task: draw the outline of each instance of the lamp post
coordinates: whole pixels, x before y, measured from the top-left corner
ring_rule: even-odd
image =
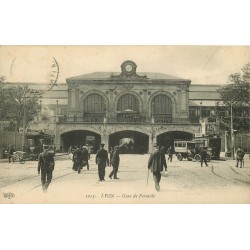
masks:
[[[202,117],[202,102],[200,102],[200,121]]]
[[[234,148],[235,139],[234,137],[233,122],[233,114],[232,101],[231,104],[231,154],[233,158],[234,159],[235,159]]]
[[[26,93],[28,90],[26,87],[24,91],[23,102],[24,100],[23,109],[23,126],[22,141],[22,151],[25,152],[25,138],[26,122]]]
[[[58,100],[56,100],[56,124],[58,121]]]

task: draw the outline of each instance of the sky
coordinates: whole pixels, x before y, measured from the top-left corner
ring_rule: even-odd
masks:
[[[157,72],[192,80],[192,84],[226,84],[229,74],[239,72],[244,65],[250,62],[250,46],[0,46],[0,76],[4,76],[8,82],[24,82],[47,83],[50,81],[53,61],[53,56],[59,64],[59,73],[58,82],[65,83],[67,78],[99,71],[110,72],[120,72],[120,65],[127,60],[133,60],[137,65],[137,72]]]

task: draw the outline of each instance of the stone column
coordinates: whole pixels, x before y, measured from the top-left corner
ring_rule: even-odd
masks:
[[[105,144],[104,148],[107,150],[109,150],[109,135],[107,133],[107,126],[105,125],[101,126],[100,128],[101,142]]]
[[[152,153],[153,151],[153,147],[154,143],[156,143],[157,142],[156,137],[154,131],[151,131],[149,137],[149,142],[148,153]]]
[[[143,92],[143,111],[142,109],[143,114],[148,115],[149,111],[148,110],[148,105],[151,105],[148,103],[147,96],[147,89],[144,89]]]
[[[101,134],[101,142],[105,144],[104,148],[108,151],[109,151],[109,136],[105,134]]]
[[[76,89],[75,95],[75,99],[76,111],[79,111],[80,104],[79,101],[79,91],[80,93],[79,89]]]
[[[76,109],[76,90],[74,89],[72,89],[71,94],[71,109],[74,110]]]

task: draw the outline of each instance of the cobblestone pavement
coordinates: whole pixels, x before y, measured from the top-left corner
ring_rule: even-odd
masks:
[[[211,161],[208,167],[200,167],[200,163],[185,161],[178,161],[175,156],[172,162],[168,162],[168,168],[167,175],[163,174],[160,185],[162,189],[158,193],[154,188],[152,175],[150,172],[147,185],[148,170],[147,165],[149,155],[121,155],[121,162],[118,174],[119,180],[109,179],[108,175],[112,170],[111,166],[106,168],[106,182],[98,182],[97,166],[94,161],[95,156],[93,154],[90,160],[90,171],[84,168],[80,174],[76,172],[72,171],[72,162],[67,155],[56,156],[56,165],[53,174],[53,179],[47,193],[43,193],[40,182],[40,177],[37,173],[37,161],[31,161],[24,164],[15,163],[13,164],[1,159],[0,166],[0,203],[158,203],[193,203],[250,203],[250,171],[249,156],[245,157],[245,163],[244,168],[236,168],[234,160],[218,161]]]

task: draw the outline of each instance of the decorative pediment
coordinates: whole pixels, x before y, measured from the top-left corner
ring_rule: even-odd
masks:
[[[142,76],[138,75],[136,72],[137,65],[132,61],[128,60],[124,62],[123,62],[121,66],[121,74],[119,75],[113,75],[112,73],[110,77],[113,79],[122,80],[122,79],[131,80],[142,80],[144,81],[148,79],[148,77],[146,75]]]

